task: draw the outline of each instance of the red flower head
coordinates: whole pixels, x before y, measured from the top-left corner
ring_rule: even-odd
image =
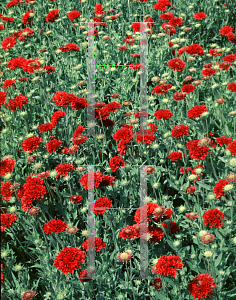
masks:
[[[95,245],[95,249],[97,253],[98,252],[103,248],[105,249],[107,245],[106,246],[106,242],[104,242],[99,238],[89,237],[86,241],[82,243],[82,247],[87,251],[90,249],[94,249],[94,245]]]
[[[10,49],[14,47],[16,43],[16,39],[12,37],[9,37],[5,38],[2,42],[2,49],[5,50]]]
[[[179,71],[182,72],[184,70],[185,66],[185,62],[183,60],[176,58],[177,59],[172,59],[168,62],[168,66],[173,70],[175,71]]]
[[[44,145],[46,149],[47,149],[49,154],[51,154],[57,150],[58,150],[62,143],[62,141],[58,140],[53,136],[51,136],[49,142]]]
[[[169,256],[165,255],[159,258],[157,263],[154,269],[154,273],[157,274],[168,276],[175,277],[177,273],[177,270],[175,269],[183,269],[181,268],[185,265],[181,263],[182,261],[182,260],[179,256],[173,255]]]
[[[15,165],[15,160],[9,157],[5,157],[1,162],[0,160],[0,177],[2,177],[6,175],[7,174],[12,172]]]
[[[95,214],[97,215],[98,214],[102,215],[105,211],[105,210],[109,209],[112,205],[112,200],[107,197],[102,197],[98,199],[93,203],[91,204],[90,208],[94,213]]]
[[[187,116],[190,118],[194,119],[201,116],[202,113],[207,112],[207,108],[206,108],[205,104],[201,104],[203,105],[197,105],[192,108],[189,110],[188,111]]]
[[[22,22],[24,25],[29,25],[30,21],[31,21],[31,17],[30,14],[34,14],[36,13],[32,10],[31,10],[27,12],[23,15]]]
[[[9,228],[12,224],[13,223],[17,220],[18,220],[17,215],[15,214],[8,213],[4,214],[1,214],[0,218],[1,220],[1,229],[2,233],[7,227]]]
[[[162,288],[162,282],[160,278],[157,277],[153,279],[153,284],[152,285],[155,289],[156,290],[161,290]]]
[[[67,225],[66,222],[65,222],[61,220],[57,219],[58,220],[52,220],[48,222],[45,224],[44,225],[43,229],[45,233],[50,235],[53,231],[56,234],[60,233],[58,232],[62,232],[66,229]]]
[[[225,220],[224,213],[219,210],[215,208],[216,209],[211,209],[204,213],[202,217],[203,217],[204,221],[203,225],[204,223],[205,227],[208,223],[210,228],[214,227],[218,228],[223,226],[223,223],[221,219]]]
[[[187,95],[181,92],[175,92],[173,95],[173,99],[176,101],[183,100],[186,96]]]
[[[46,22],[50,22],[51,23],[55,21],[55,20],[59,18],[59,10],[54,10],[50,11],[46,17]]]
[[[139,235],[137,230],[134,230],[136,229],[132,226],[127,225],[126,227],[123,227],[119,233],[119,238],[123,237],[124,239],[128,238],[129,240],[133,238],[137,238],[138,236]]]
[[[145,24],[138,22],[134,22],[131,26],[132,30],[133,28],[134,33],[137,32],[143,31],[145,28]]]
[[[26,138],[22,144],[21,145],[22,148],[24,152],[29,151],[31,153],[32,151],[37,150],[38,146],[42,144],[43,139],[39,137],[34,136],[32,137]]]
[[[219,30],[220,34],[226,36],[232,32],[233,32],[233,28],[229,26],[225,26],[223,27]]]
[[[188,84],[186,84],[182,86],[181,89],[184,93],[189,93],[193,92],[196,88],[194,85]]]
[[[231,82],[233,83],[229,83],[227,87],[227,90],[234,92],[236,91],[236,82]]]
[[[14,192],[13,184],[11,182],[5,181],[7,182],[1,182],[2,184],[0,191],[0,193],[3,197],[2,198],[3,201],[9,201],[11,199],[12,195],[15,191]]]
[[[166,120],[170,119],[173,115],[171,111],[167,109],[161,109],[157,110],[154,114],[155,118],[158,120],[164,119]]]
[[[76,168],[72,165],[74,164],[70,164],[65,162],[66,163],[61,163],[58,165],[57,165],[55,169],[56,169],[57,173],[56,178],[58,178],[60,176],[64,177],[67,176],[69,171],[73,170]]]
[[[80,264],[83,264],[85,261],[85,257],[86,253],[77,247],[66,247],[59,253],[54,261],[54,266],[58,267],[57,268],[57,270],[61,270],[63,273],[63,275],[67,275],[69,273],[73,273],[74,275],[74,271],[81,268]]]
[[[96,16],[100,17],[104,16],[105,13],[104,9],[101,4],[96,4],[95,9],[94,7],[94,12]]]
[[[198,146],[200,139],[196,140],[192,140],[192,138],[190,141],[186,143],[186,145],[189,150],[189,155],[191,159],[201,160],[205,160],[205,159],[208,155],[209,154],[207,146]]]
[[[190,284],[188,286],[188,290],[191,296],[197,299],[197,300],[202,299],[204,299],[211,295],[211,293],[216,285],[213,278],[209,275],[211,274],[206,274],[202,273],[192,280]]]
[[[122,157],[118,156],[115,156],[111,158],[109,164],[109,168],[111,168],[114,173],[119,167],[119,166],[124,167],[125,167],[124,159]]]
[[[185,136],[189,134],[188,131],[189,131],[189,127],[182,124],[178,125],[177,125],[172,128],[172,132],[171,136],[179,139],[180,138],[183,136]]]
[[[216,195],[216,199],[218,199],[223,196],[227,196],[224,193],[224,186],[228,185],[230,183],[227,180],[223,179],[224,180],[219,180],[219,182],[217,182],[213,189],[213,193]]]
[[[193,212],[189,212],[191,213],[186,213],[185,215],[189,220],[193,220],[199,217],[199,215]]]
[[[190,192],[191,194],[195,192],[196,190],[197,189],[193,186],[191,186],[186,189],[186,193]]]
[[[173,152],[171,152],[168,156],[168,158],[172,161],[174,161],[178,159],[179,157],[181,161],[184,156],[185,158],[185,154],[181,152],[175,151]]]
[[[77,51],[79,51],[79,47],[75,44],[69,43],[64,46],[58,48],[64,52],[75,51],[79,52]]]
[[[151,242],[155,242],[154,243],[158,242],[162,241],[161,240],[164,236],[164,232],[161,227],[153,226],[149,226],[148,228],[148,232],[151,236],[152,237],[148,240]]]
[[[200,12],[196,14],[195,13],[194,18],[198,20],[202,20],[206,18],[207,16],[204,12]]]
[[[81,13],[78,11],[74,10],[72,11],[68,14],[68,16],[69,20],[73,22],[73,21],[81,16]]]

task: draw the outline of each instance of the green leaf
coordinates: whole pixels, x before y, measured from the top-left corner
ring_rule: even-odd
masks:
[[[222,255],[223,253],[222,251],[215,261],[215,267],[217,267],[220,263],[222,259]]]
[[[198,185],[203,187],[208,190],[212,190],[212,188],[208,185],[202,182],[198,182]]]

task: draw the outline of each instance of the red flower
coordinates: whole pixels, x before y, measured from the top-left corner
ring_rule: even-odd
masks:
[[[193,212],[189,213],[186,213],[185,215],[189,220],[193,220],[199,217],[199,215]]]
[[[56,125],[49,122],[46,123],[38,126],[39,131],[42,133],[42,132],[46,132],[48,131],[52,132],[52,130],[55,126]]]
[[[53,231],[56,234],[60,233],[58,232],[62,232],[66,229],[67,225],[66,222],[65,222],[61,220],[57,219],[58,220],[52,220],[48,222],[45,224],[44,225],[43,229],[45,233],[50,235]]]
[[[156,290],[161,290],[162,288],[162,282],[160,278],[157,277],[153,279],[153,284],[152,285],[155,289]]]
[[[59,119],[64,116],[66,116],[66,113],[63,111],[58,111],[54,112],[51,118],[51,123],[56,125],[58,121],[58,119]]]
[[[65,162],[66,163],[61,163],[58,165],[57,165],[55,169],[56,169],[57,173],[56,177],[57,179],[60,175],[61,176],[63,177],[68,176],[68,172],[75,169],[76,168],[72,165],[74,164],[70,164]]]
[[[157,274],[168,276],[175,277],[177,273],[176,269],[183,269],[181,268],[185,265],[181,263],[182,261],[182,260],[179,256],[173,255],[169,256],[165,255],[159,258],[157,263],[154,269],[154,272]]]
[[[9,157],[5,157],[1,162],[0,160],[0,177],[2,177],[6,175],[7,174],[12,172],[15,165],[15,160]]]
[[[4,105],[6,100],[7,100],[7,92],[0,92],[0,108]]]
[[[186,167],[188,168],[184,167],[182,167],[181,166],[180,171],[183,175],[183,173],[189,173],[187,172],[191,171],[191,167]]]
[[[185,62],[183,60],[176,58],[177,59],[172,59],[168,62],[168,66],[173,70],[175,71],[179,71],[182,72],[184,70],[185,66]]]
[[[44,145],[46,149],[47,149],[49,154],[51,154],[57,150],[59,150],[57,149],[61,146],[62,142],[63,141],[58,140],[53,136],[51,136],[49,142]]]
[[[224,180],[219,180],[219,182],[217,182],[213,189],[213,193],[216,195],[216,199],[218,199],[222,196],[227,196],[224,193],[224,186],[228,185],[230,183],[227,180],[223,179]]]
[[[135,228],[132,226],[127,225],[126,227],[123,227],[119,233],[119,238],[123,237],[124,239],[128,238],[129,240],[133,238],[137,238],[138,237],[138,233],[136,229],[135,231]]]
[[[230,33],[233,32],[233,28],[229,26],[225,26],[223,27],[219,30],[220,34],[226,36]]]
[[[86,282],[92,279],[92,275],[94,274],[94,271],[92,271],[82,270],[84,271],[80,272],[80,276],[79,281]]]
[[[193,186],[191,186],[186,189],[186,193],[190,192],[191,194],[195,192],[196,190],[197,189]]]
[[[135,134],[135,139],[139,141],[137,142],[142,142],[142,144],[144,139],[144,143],[150,145],[152,141],[155,141],[157,137],[156,134],[155,134],[158,128],[158,126],[153,123],[152,123],[147,126],[149,126],[152,128],[147,130],[145,128],[144,130],[142,126],[140,126],[140,131]]]
[[[225,145],[229,145],[230,144],[232,139],[230,137],[223,136],[216,138],[217,145],[218,144],[221,146]]]
[[[235,140],[230,143],[229,144],[227,148],[226,149],[230,151],[233,157],[236,153],[236,140]]]
[[[105,210],[109,209],[112,205],[112,200],[107,197],[102,197],[98,199],[93,203],[91,204],[90,208],[94,213],[95,214],[97,215],[98,214],[102,215],[105,211]]]
[[[30,14],[33,13],[34,15],[34,11],[32,10],[31,10],[27,12],[23,15],[22,22],[24,25],[29,25],[29,24],[31,20]]]
[[[8,87],[9,87],[14,84],[15,84],[15,80],[9,79],[7,80],[5,80],[3,86],[3,88],[8,89]]]
[[[184,84],[181,88],[182,91],[186,93],[190,93],[194,91],[196,88],[195,86],[190,84],[186,84],[185,86]]]
[[[22,148],[24,152],[29,151],[31,153],[32,151],[37,150],[38,146],[42,143],[43,139],[39,137],[35,136],[27,138],[26,138],[22,144],[21,145]]]
[[[2,49],[5,50],[13,48],[16,43],[16,39],[12,37],[9,37],[5,38],[2,42]]]
[[[27,72],[32,74],[37,70],[41,68],[42,68],[42,66],[38,58],[34,58],[36,59],[31,59],[26,61],[23,66],[23,72]]]
[[[185,154],[181,152],[175,151],[173,152],[171,152],[168,156],[168,158],[172,161],[174,161],[178,159],[179,157],[181,161],[183,156],[184,158],[185,156]]]
[[[3,268],[3,264],[1,264],[1,281],[3,284],[4,273]]]
[[[186,96],[187,95],[181,92],[176,92],[173,94],[173,98],[176,102],[177,101],[184,99]]]
[[[117,48],[119,49],[117,50],[124,51],[128,48],[125,46],[121,46]]]
[[[179,231],[179,229],[177,225],[174,221],[170,221],[170,222],[166,224],[166,223],[163,222],[162,224],[164,228],[168,228],[166,229],[171,233],[169,234],[173,234]]]
[[[236,82],[231,82],[233,83],[229,83],[227,87],[227,90],[229,90],[233,92],[235,92],[236,90]]]
[[[190,141],[186,143],[186,145],[189,150],[189,155],[191,159],[201,160],[205,160],[205,159],[208,155],[209,154],[207,146],[202,146],[204,147],[198,146],[200,139],[196,140],[192,140],[192,138]]]
[[[68,16],[69,20],[73,22],[73,21],[81,16],[81,13],[78,11],[74,10],[72,11],[68,14]]]
[[[71,101],[75,99],[76,96],[72,94],[60,91],[56,91],[54,96],[52,97],[52,101],[59,107],[67,107]]]
[[[202,20],[206,18],[207,16],[204,12],[200,12],[196,14],[195,13],[194,18],[198,20]]]
[[[118,156],[115,156],[111,158],[109,164],[109,168],[112,168],[112,171],[114,172],[120,167],[118,166],[125,167],[124,159],[122,157]]]
[[[99,15],[104,16],[105,12],[104,9],[101,4],[96,4],[96,5],[94,9],[95,16],[96,14],[99,18],[101,16]]]
[[[171,18],[168,23],[168,25],[170,25],[174,27],[178,26],[182,26],[183,24],[183,19],[180,17],[173,17],[175,18]],[[176,31],[175,29],[173,30],[172,28],[172,31],[173,35]]]
[[[157,110],[154,114],[155,118],[158,120],[164,119],[166,120],[170,119],[173,115],[171,111],[167,109],[161,109]]]
[[[204,51],[201,46],[197,44],[192,44],[194,45],[189,45],[186,50],[186,52],[190,54],[192,56],[193,54],[197,54],[201,56],[205,55],[204,54]]]
[[[1,182],[2,184],[1,188],[0,193],[3,197],[2,198],[3,201],[9,201],[12,196],[12,195],[15,191],[14,192],[13,184],[11,182],[5,181],[7,182]]]
[[[69,43],[64,46],[58,48],[64,52],[66,52],[73,51],[73,50],[78,52],[79,51],[79,47],[75,44]]]
[[[26,211],[32,207],[31,204],[33,200],[37,200],[38,201],[42,199],[42,198],[47,192],[46,188],[45,188],[43,180],[37,177],[33,177],[29,176],[26,179],[26,183],[19,189],[17,193],[17,197],[18,199],[21,198],[22,208],[25,212]]]
[[[160,19],[165,20],[169,20],[173,18],[174,18],[174,14],[170,12],[166,12],[166,13],[160,15]]]
[[[188,131],[189,131],[189,127],[182,124],[178,125],[177,125],[172,128],[172,132],[171,136],[176,138],[180,138],[181,137],[189,134]]]
[[[15,70],[17,68],[22,68],[27,61],[28,60],[24,58],[20,56],[21,57],[17,57],[13,59],[13,58],[9,60],[7,67],[8,68],[12,69],[10,70]]]
[[[134,33],[137,32],[143,31],[145,28],[145,24],[138,22],[134,22],[131,26],[132,30],[133,28]]]
[[[130,68],[134,69],[132,70],[144,69],[144,66],[142,64],[138,63],[132,63],[131,65],[130,63]]]
[[[7,3],[6,8],[9,9],[11,7],[17,6],[19,4],[19,0],[12,0],[11,2]]]
[[[135,43],[135,39],[131,36],[127,36],[123,41],[126,41],[126,45],[128,42],[129,45],[133,45]]]
[[[141,219],[140,217],[141,209],[147,209],[147,222],[150,222],[150,218],[148,217],[152,216],[154,210],[159,207],[157,203],[153,203],[147,202],[149,203],[143,204],[145,205],[140,208],[136,210],[134,217],[135,222],[138,223],[142,222],[146,222],[145,217],[146,216],[141,216]]]
[[[53,10],[49,12],[46,17],[46,22],[50,22],[51,23],[55,21],[55,20],[59,18],[59,10]]]
[[[210,76],[215,75],[215,73],[218,71],[216,69],[208,68],[202,70],[202,74],[206,76]]]
[[[106,246],[106,242],[104,242],[99,238],[89,237],[86,241],[82,243],[82,247],[87,251],[90,249],[94,249],[94,245],[95,245],[95,249],[97,253],[98,252],[103,248],[105,249],[107,245]]]
[[[161,227],[153,226],[149,226],[148,229],[148,233],[152,235],[152,236],[149,240],[150,242],[154,242],[154,243],[158,242],[162,241],[161,240],[164,236],[164,232]]]
[[[215,236],[213,234],[209,233],[206,234],[202,236],[201,235],[201,239],[204,244],[208,244],[214,240],[215,238]]]
[[[73,201],[73,204],[79,203],[83,198],[81,195],[72,195],[69,199],[69,201]]]
[[[102,186],[113,185],[114,185],[114,183],[115,177],[106,175],[107,176],[103,176],[102,173],[103,172],[98,171],[97,173],[93,172],[90,172],[81,177],[81,178],[79,181],[85,190],[90,190],[94,188],[94,187],[97,188]],[[91,175],[91,179],[90,177]],[[94,181],[93,179],[94,177]],[[89,180],[89,184],[88,182]]]
[[[205,104],[201,104],[203,105],[197,105],[192,108],[189,110],[188,111],[187,116],[190,118],[194,119],[198,117],[200,117],[203,112],[207,112],[207,108],[206,108]]]
[[[210,229],[211,228],[214,227],[218,228],[223,226],[223,223],[221,219],[225,220],[224,213],[219,210],[216,207],[215,209],[211,209],[204,213],[202,217],[203,217],[204,221],[203,225],[204,224],[205,225],[209,224]]]
[[[63,275],[67,275],[69,273],[73,273],[74,275],[74,271],[81,267],[80,264],[83,264],[85,261],[85,252],[80,249],[77,247],[66,247],[60,252],[54,261],[54,263],[53,265],[57,267],[57,270],[61,270],[63,273]]]
[[[167,91],[172,87],[172,84],[169,84],[165,83],[160,85],[155,86],[153,91],[152,92],[152,93],[166,95]]]
[[[0,218],[1,220],[1,229],[2,233],[7,227],[9,228],[12,224],[13,223],[17,220],[18,220],[17,215],[15,214],[8,213],[4,214],[1,214]]]
[[[197,299],[197,300],[206,298],[209,296],[211,296],[211,293],[216,285],[213,278],[208,274],[202,273],[192,280],[190,284],[188,286],[188,290],[191,296],[192,296]]]
[[[17,107],[18,108],[21,109],[21,107],[28,103],[28,99],[27,97],[22,95],[23,94],[20,94],[14,98],[14,100],[12,99],[11,98],[6,106],[6,108],[10,109],[11,111],[15,111]]]
[[[223,56],[223,61],[229,62],[233,62],[236,58],[236,54],[230,54],[226,55],[224,58]]]

